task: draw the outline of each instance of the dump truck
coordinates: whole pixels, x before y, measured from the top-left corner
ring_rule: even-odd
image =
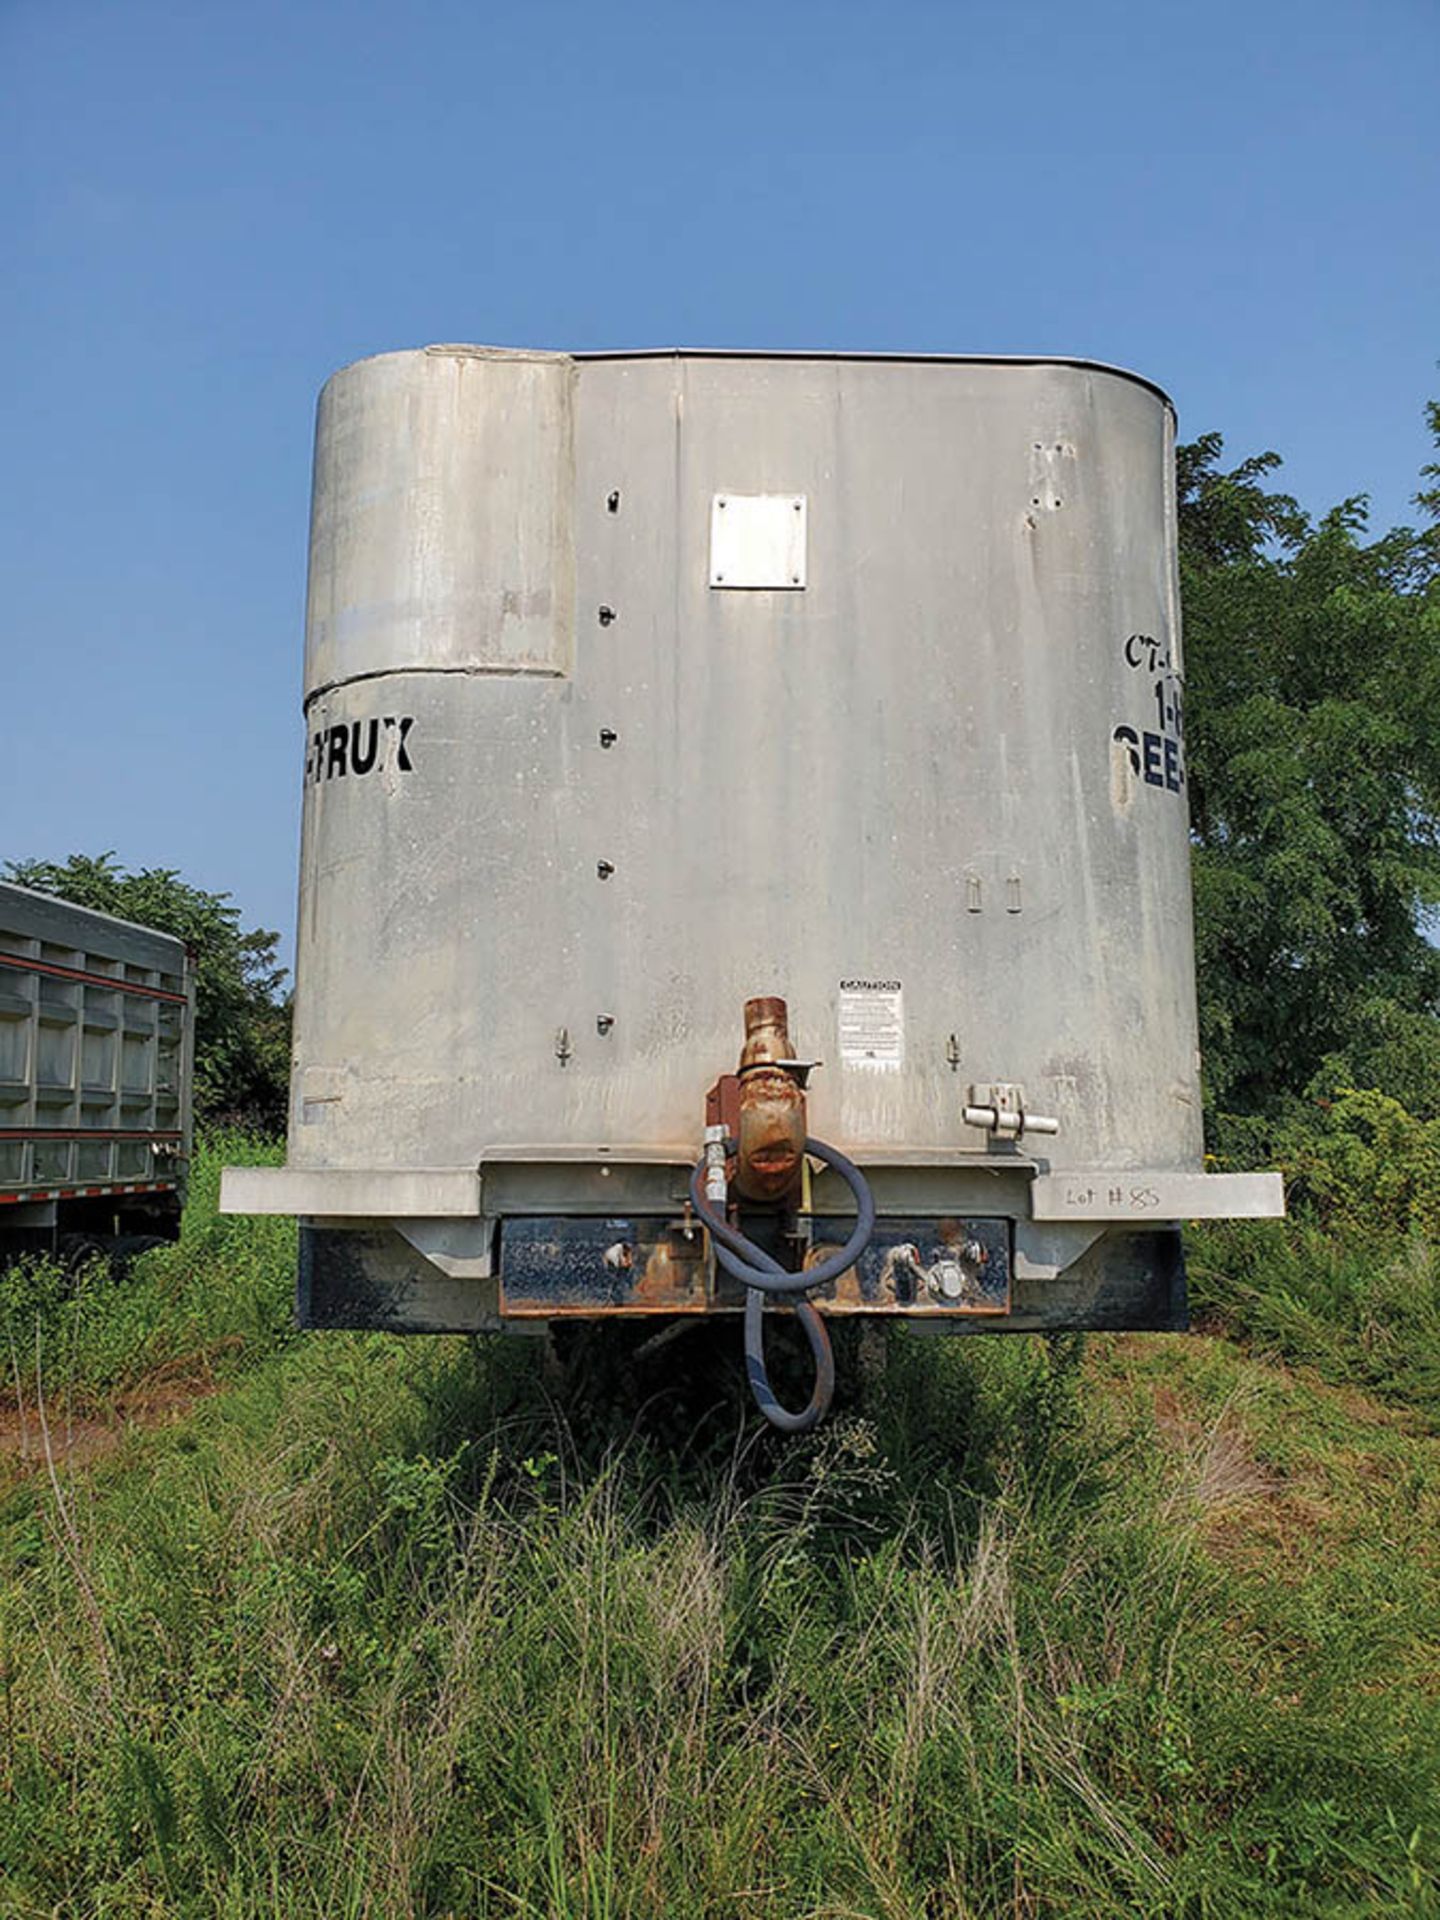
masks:
[[[195,976],[192,956],[179,938],[10,883],[0,882],[0,1257],[21,1252],[128,1253],[177,1237],[191,1154]]]

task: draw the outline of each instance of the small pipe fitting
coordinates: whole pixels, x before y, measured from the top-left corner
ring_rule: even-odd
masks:
[[[727,1198],[727,1156],[726,1145],[728,1130],[723,1124],[707,1126],[705,1130],[704,1159],[704,1196],[707,1203],[724,1209]]]

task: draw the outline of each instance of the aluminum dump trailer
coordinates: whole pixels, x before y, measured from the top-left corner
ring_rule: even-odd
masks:
[[[811,1316],[890,1314],[952,1332],[1185,1325],[1180,1221],[1282,1210],[1278,1177],[1203,1174],[1190,892],[1171,404],[1147,379],[1081,361],[663,352],[569,356],[444,345],[359,362],[326,385],[317,427],[305,681],[304,810],[289,1163],[227,1175],[226,1206],[301,1216],[299,1315],[305,1325],[478,1330],[569,1317],[721,1315],[786,1292]]]
[[[0,883],[0,1253],[177,1237],[190,1155],[194,969],[182,940],[9,883]]]

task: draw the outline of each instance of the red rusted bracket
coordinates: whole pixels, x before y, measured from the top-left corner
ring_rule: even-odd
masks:
[[[723,1125],[732,1139],[738,1139],[739,1125],[740,1080],[738,1074],[727,1074],[716,1080],[706,1095],[706,1126]]]

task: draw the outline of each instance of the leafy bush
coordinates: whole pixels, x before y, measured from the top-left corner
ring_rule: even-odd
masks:
[[[1275,1222],[1217,1223],[1190,1230],[1191,1307],[1275,1355],[1315,1367],[1329,1382],[1351,1382],[1387,1398],[1403,1400],[1440,1419],[1440,1120],[1419,1119],[1394,1099],[1375,1091],[1342,1089],[1327,1097],[1290,1105],[1280,1118],[1222,1116],[1217,1132],[1222,1166],[1278,1165],[1285,1174],[1291,1219]]]
[[[1394,1098],[1375,1090],[1339,1089],[1317,1092],[1307,1103],[1291,1102],[1278,1118],[1221,1116],[1217,1128],[1217,1163],[1223,1166],[1278,1166],[1285,1172],[1289,1205],[1301,1217],[1345,1237],[1368,1238],[1372,1244],[1418,1235],[1440,1241],[1440,1119],[1420,1119]]]

